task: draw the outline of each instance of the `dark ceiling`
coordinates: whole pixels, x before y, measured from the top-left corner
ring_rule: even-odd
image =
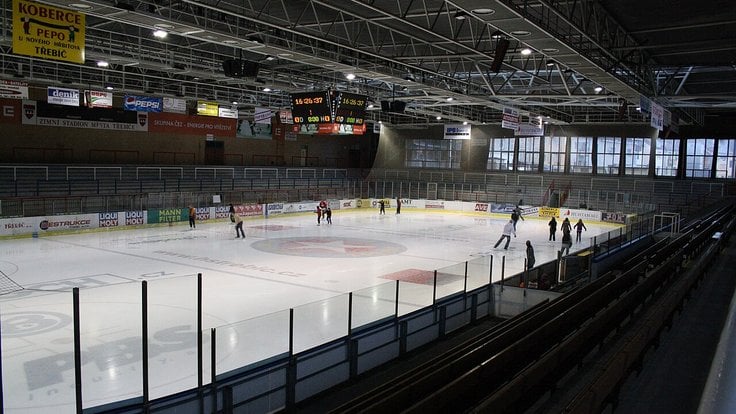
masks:
[[[9,40],[12,35],[11,2],[6,2],[3,17],[2,76],[23,78],[42,85],[63,83],[87,87],[113,86],[119,91],[235,102],[244,115],[256,106],[289,107],[289,92],[331,88],[364,93],[375,102],[398,99],[407,102],[405,115],[383,113],[378,107],[370,111],[369,119],[408,125],[422,125],[452,121],[499,122],[502,107],[515,107],[532,120],[540,116],[552,123],[648,122],[636,109],[640,94],[654,100],[678,116],[681,124],[705,124],[707,115],[736,113],[736,9],[730,1],[457,0],[206,0],[52,0],[42,2],[87,14],[86,64],[78,65],[14,55]],[[225,76],[222,61],[238,57],[259,63],[258,76],[247,77]],[[150,33],[157,28],[169,31],[167,39],[155,39]],[[497,54],[501,37],[510,41],[506,55]],[[96,67],[99,59],[111,63],[107,68]],[[344,78],[349,71],[357,76],[353,81]],[[528,46],[530,55],[520,54]]]

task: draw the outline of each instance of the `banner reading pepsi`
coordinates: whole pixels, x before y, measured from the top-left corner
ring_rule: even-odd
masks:
[[[123,102],[123,109],[128,111],[149,112],[162,112],[163,108],[163,99],[161,98],[141,96],[131,95],[125,95]]]

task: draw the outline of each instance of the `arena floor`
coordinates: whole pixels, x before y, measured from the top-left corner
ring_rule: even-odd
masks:
[[[244,221],[247,239],[238,239],[230,222],[202,222],[193,231],[187,224],[131,230],[105,231],[0,241],[2,344],[3,393],[5,413],[46,413],[73,412],[75,404],[73,350],[73,287],[79,287],[84,408],[142,395],[141,315],[142,281],[146,281],[148,308],[150,399],[197,387],[196,329],[197,273],[202,273],[205,361],[209,361],[210,328],[216,328],[218,374],[288,351],[288,308],[295,308],[295,353],[343,335],[347,325],[347,292],[354,292],[353,326],[394,313],[395,280],[400,280],[400,315],[431,304],[432,270],[449,268],[462,272],[465,261],[477,261],[475,284],[487,282],[489,257],[494,257],[493,280],[501,280],[501,257],[505,256],[505,275],[511,275],[523,270],[526,240],[532,241],[538,264],[557,258],[561,235],[558,231],[556,242],[548,242],[547,220],[528,218],[518,224],[518,237],[512,239],[508,250],[492,248],[508,219],[501,216],[409,211],[380,215],[374,210],[334,212],[332,224],[317,225],[315,215],[278,216]],[[588,230],[572,250],[590,245],[590,239],[616,227],[601,223],[586,223]],[[457,280],[448,278],[437,282],[446,289],[456,289]],[[211,373],[204,372],[205,384]]]

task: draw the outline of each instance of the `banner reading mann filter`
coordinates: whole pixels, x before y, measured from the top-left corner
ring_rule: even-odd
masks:
[[[455,124],[445,124],[444,127],[444,139],[471,139],[471,125]]]
[[[85,15],[80,13],[39,3],[22,0],[13,0],[13,52],[17,54],[47,59],[57,60],[83,64],[85,60]]]

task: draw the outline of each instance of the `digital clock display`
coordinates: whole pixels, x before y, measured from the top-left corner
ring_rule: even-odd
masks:
[[[291,95],[292,107],[292,116],[294,124],[311,124],[328,123],[332,122],[332,107],[330,99],[330,95],[328,91],[320,91],[316,92],[310,92],[296,93]]]
[[[361,95],[345,92],[337,92],[335,97],[333,118],[333,122],[338,124],[361,125],[365,124],[365,113],[367,102],[367,98],[365,95]]]

